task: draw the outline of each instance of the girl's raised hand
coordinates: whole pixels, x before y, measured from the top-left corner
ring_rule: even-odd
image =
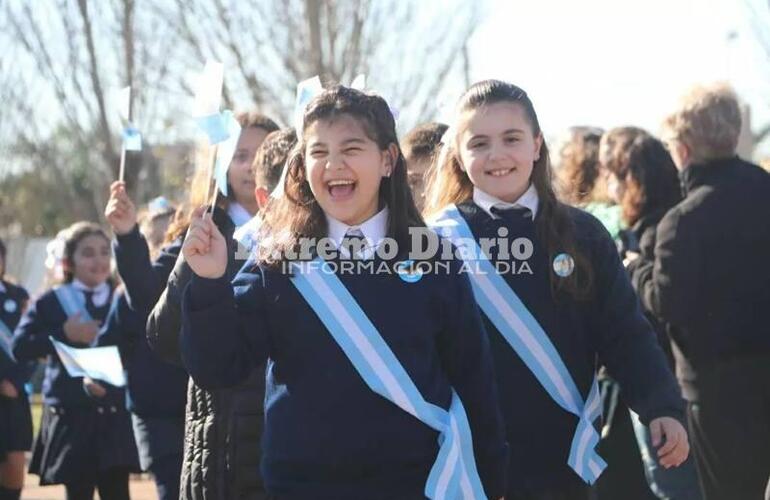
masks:
[[[130,233],[137,224],[137,212],[134,204],[128,195],[125,189],[125,182],[121,181],[114,181],[110,187],[110,196],[105,211],[105,216],[112,228],[113,232],[117,235],[124,235]]]
[[[226,273],[227,263],[227,247],[225,239],[212,220],[211,215],[205,212],[207,207],[200,207],[193,212],[189,229],[182,247],[182,252],[187,263],[194,272],[200,277],[214,279],[222,277]]]

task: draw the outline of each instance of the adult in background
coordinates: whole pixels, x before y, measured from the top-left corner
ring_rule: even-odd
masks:
[[[663,138],[679,171],[685,198],[659,222],[653,259],[643,255],[628,265],[632,280],[647,310],[675,327],[671,329],[678,379],[688,402],[687,415],[694,454],[705,499],[770,499],[770,491],[766,491],[770,469],[770,306],[770,269],[767,265],[770,246],[770,175],[759,167],[735,156],[742,118],[735,93],[724,85],[693,87],[663,124]]]
[[[666,213],[681,200],[681,196],[677,171],[670,156],[662,142],[645,131],[638,129],[629,133],[630,127],[621,127],[608,131],[602,139],[602,145],[607,144],[608,154],[602,156],[604,170],[612,193],[621,208],[623,223],[629,228],[623,232],[621,256],[626,263],[640,253],[648,260],[653,260],[657,225]],[[634,412],[630,412],[635,433],[644,463],[647,480],[654,494],[662,500],[698,500],[702,498],[692,455],[680,467],[668,469],[661,466],[657,461],[650,433]],[[669,325],[659,319],[650,311],[645,311],[646,316],[652,325],[673,371],[674,364],[668,332]]]

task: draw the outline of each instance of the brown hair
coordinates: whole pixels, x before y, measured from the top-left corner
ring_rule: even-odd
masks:
[[[611,172],[619,172],[623,170],[628,162],[628,154],[630,150],[630,146],[639,136],[649,136],[649,133],[639,127],[629,126],[623,126],[610,129],[601,137],[599,149],[599,159],[601,167]]]
[[[538,159],[534,162],[531,181],[538,193],[539,205],[535,221],[538,238],[545,246],[550,263],[559,253],[568,253],[575,260],[575,272],[565,278],[550,274],[553,297],[562,290],[577,299],[587,298],[593,289],[593,273],[588,260],[576,246],[573,223],[565,205],[558,201],[553,188],[553,177],[547,146],[543,140]],[[439,212],[448,205],[471,201],[473,194],[473,184],[461,167],[455,134],[454,138],[446,144],[428,176],[426,216],[430,216]],[[485,106],[503,102],[516,103],[523,108],[532,128],[533,135],[538,136],[542,134],[534,106],[524,90],[512,84],[496,80],[484,80],[473,85],[461,97],[457,108],[460,113],[476,110]]]
[[[403,151],[408,165],[413,162],[432,161],[434,156],[438,151],[442,138],[449,125],[437,122],[429,122],[417,126],[407,133],[403,140]]]
[[[240,124],[242,129],[253,128],[261,128],[270,133],[279,130],[279,127],[275,121],[268,117],[254,110],[247,112],[241,112],[236,115],[236,119]]]
[[[258,187],[263,187],[269,191],[273,191],[279,182],[284,166],[292,149],[297,143],[297,136],[294,128],[287,128],[272,132],[265,138],[257,152],[253,164],[253,169],[255,177],[255,182]]]
[[[586,127],[582,126],[569,128],[569,139],[559,149],[559,161],[557,173],[561,197],[568,203],[580,206],[600,198],[596,192],[597,183],[600,179],[599,158],[599,144],[603,131],[594,127]]]
[[[624,142],[622,148],[616,148],[612,160],[606,166],[625,187],[620,203],[624,222],[630,227],[643,216],[659,210],[667,210],[680,201],[681,195],[678,174],[672,159],[661,141],[643,131],[635,136],[631,142]]]
[[[73,266],[74,268],[74,256],[81,241],[90,236],[101,236],[109,245],[110,239],[102,227],[95,223],[86,221],[80,221],[73,224],[67,228],[64,240],[63,262],[66,264],[63,268],[64,282],[69,283],[73,281],[74,277]]]
[[[410,245],[409,226],[425,226],[415,205],[407,182],[406,163],[398,143],[394,118],[387,103],[382,97],[343,86],[336,86],[322,92],[311,101],[304,111],[303,120],[303,133],[287,162],[287,170],[283,196],[270,201],[266,207],[258,239],[260,246],[260,260],[267,265],[274,266],[285,260],[287,253],[298,251],[300,238],[312,238],[317,239],[327,236],[327,223],[323,211],[313,195],[306,177],[304,132],[314,122],[331,120],[344,115],[351,116],[361,124],[365,134],[383,151],[395,144],[398,152],[390,177],[382,178],[379,190],[380,205],[389,207],[389,217],[386,236],[395,239],[401,252]]]

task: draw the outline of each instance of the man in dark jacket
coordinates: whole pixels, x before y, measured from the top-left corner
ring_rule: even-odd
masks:
[[[688,403],[688,416],[692,446],[706,500],[759,499],[770,493],[768,478],[770,474],[770,266],[770,174],[734,155],[742,122],[737,98],[730,89],[720,86],[695,88],[685,97],[679,110],[667,118],[664,124],[664,137],[679,172],[685,199],[667,213],[658,226],[654,261],[640,257],[628,266],[633,282],[647,308],[671,325],[677,375]]]

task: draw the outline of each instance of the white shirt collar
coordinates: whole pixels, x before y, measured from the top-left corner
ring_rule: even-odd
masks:
[[[227,211],[228,215],[236,227],[237,228],[245,224],[252,219],[252,215],[240,204],[232,200],[228,205]]]
[[[71,284],[81,292],[87,292],[85,291],[93,292],[92,301],[95,307],[101,307],[108,302],[110,292],[110,287],[108,283],[104,282],[94,287],[89,287],[78,279],[74,279]]]
[[[342,241],[348,231],[359,229],[367,241],[367,248],[362,257],[369,258],[373,255],[374,251],[387,234],[387,227],[389,216],[389,209],[386,207],[366,221],[359,225],[355,226],[350,226],[326,214],[328,229],[328,236],[335,244],[339,248]],[[340,252],[346,253],[343,247]]]
[[[473,202],[494,219],[499,218],[491,212],[491,208],[496,207],[503,208],[522,207],[531,210],[533,220],[535,218],[539,204],[539,199],[536,188],[531,183],[529,187],[514,203],[506,202],[483,191],[474,186],[473,192]]]
[[[233,234],[233,239],[242,245],[248,250],[252,249],[256,240],[257,234],[262,224],[261,216],[258,213],[245,223],[236,229]]]
[[[2,280],[0,280],[0,293],[6,293],[7,290]]]

